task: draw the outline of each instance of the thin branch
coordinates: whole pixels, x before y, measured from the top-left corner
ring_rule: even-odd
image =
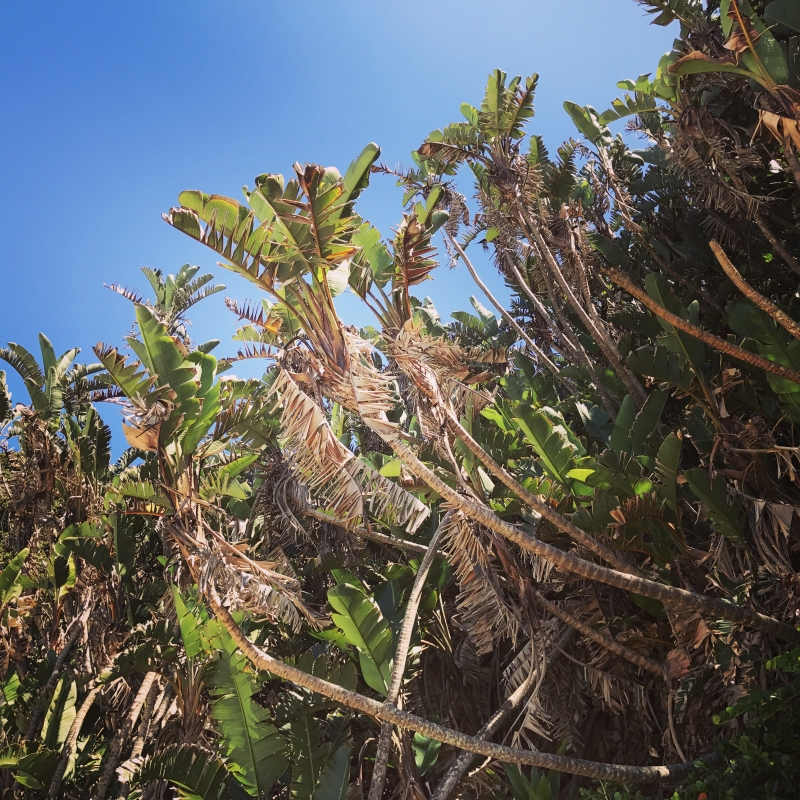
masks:
[[[426,579],[435,557],[442,531],[448,523],[453,512],[448,512],[441,521],[429,545],[428,550],[419,567],[407,604],[394,655],[394,662],[386,701],[386,705],[397,706],[412,635]],[[383,721],[378,742],[368,800],[381,800],[390,750],[393,724]]]
[[[387,442],[410,471],[425,482],[442,497],[469,517],[533,554],[553,564],[562,571],[639,594],[660,601],[670,608],[697,611],[746,625],[772,634],[788,642],[800,642],[800,632],[792,626],[748,608],[737,606],[722,598],[712,598],[692,592],[607,568],[593,563],[541,541],[501,519],[489,509],[469,501],[450,487],[417,458],[413,451],[398,439]],[[558,528],[563,531],[571,530],[573,524],[552,510]]]
[[[112,741],[93,800],[104,800],[113,780],[121,753],[133,728],[137,723],[139,716],[154,682],[159,674],[155,672],[148,672],[141,684],[123,724]]]
[[[703,330],[669,311],[652,299],[627,276],[618,270],[609,266],[603,266],[603,270],[612,280],[656,315],[670,324],[715,349],[731,357],[800,385],[800,373],[763,358]]]
[[[328,523],[364,538],[383,544],[390,545],[408,551],[424,554],[428,552],[428,546],[415,543],[393,536],[379,533],[361,526],[355,527],[340,519],[319,511],[311,506],[307,506],[302,510],[302,514]]]
[[[589,355],[578,339],[573,339],[572,335],[560,327],[550,316],[542,303],[525,280],[511,257],[507,257],[507,262],[524,293],[537,311],[545,320],[549,326],[564,343],[570,351],[574,358],[585,366],[601,398],[605,409],[611,417],[613,422],[616,418],[616,412],[613,400],[609,392],[601,382]]]
[[[479,276],[459,243],[445,232],[445,236],[463,260],[473,279],[502,317],[509,323],[538,359],[548,367],[559,382],[563,384],[570,393],[575,392],[574,384],[560,375],[560,371],[544,352],[535,344],[516,321],[491,293]]]
[[[250,641],[218,598],[212,593],[207,599],[212,610],[244,654],[255,666],[302,687],[327,697],[340,704],[382,721],[387,721],[402,728],[416,732],[440,742],[503,762],[532,765],[538,768],[554,770],[600,780],[634,783],[659,783],[680,781],[695,769],[695,762],[645,767],[596,762],[493,744],[431,722],[406,711],[389,706],[307,673],[267,654]],[[712,754],[702,760],[707,764],[720,763],[720,756]]]
[[[87,619],[93,607],[91,597],[87,602],[81,616],[72,623],[72,628],[57,658],[50,676],[39,694],[44,702],[36,704],[31,716],[25,737],[28,742],[33,741],[38,735],[44,715],[52,694],[71,651],[82,632]]]
[[[725,273],[739,290],[752,302],[764,311],[795,338],[800,340],[800,325],[769,300],[761,294],[747,282],[732,263],[718,242],[711,240],[708,244]]]
[[[453,432],[482,463],[487,469],[531,508],[558,528],[576,542],[619,570],[632,574],[637,574],[635,569],[617,554],[553,510],[543,499],[538,498],[526,489],[509,473],[488,454],[460,423],[453,413],[448,409],[447,421]]]
[[[632,649],[618,642],[610,636],[602,634],[590,626],[584,623],[556,604],[549,601],[540,591],[532,590],[538,603],[555,617],[606,649],[632,663],[645,669],[663,679],[668,681],[668,676],[664,665],[639,653]]]
[[[539,667],[531,669],[530,673],[526,679],[508,698],[476,734],[476,738],[485,740],[495,732],[516,709],[529,700],[540,684]],[[446,800],[472,762],[475,756],[472,752],[466,751],[460,754],[456,761],[446,774],[431,796],[431,800]],[[556,649],[551,652],[546,659],[545,668],[542,673],[561,655],[562,648],[567,646],[576,633],[572,627],[567,629],[556,644]]]

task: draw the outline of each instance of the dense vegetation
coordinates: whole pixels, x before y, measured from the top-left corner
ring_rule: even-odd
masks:
[[[24,380],[30,402],[13,404],[0,372],[0,532],[0,790],[5,798],[407,798],[794,797],[799,782],[800,554],[800,292],[800,6],[791,2],[647,0],[657,25],[679,21],[681,36],[653,73],[619,84],[628,93],[604,112],[565,103],[579,134],[552,154],[529,128],[537,79],[491,74],[481,105],[462,105],[462,120],[429,134],[406,171],[387,168],[369,144],[345,171],[298,163],[291,178],[260,174],[245,200],[186,190],[164,219],[220,255],[223,266],[253,282],[256,300],[226,303],[240,321],[238,357],[217,359],[189,337],[186,316],[193,304],[223,289],[188,265],[173,276],[146,269],[151,298],[114,286],[134,304],[135,326],[124,351],[98,344],[95,363],[78,362],[76,349],[59,356],[43,334],[39,356],[12,342],[0,355]],[[433,238],[440,235],[451,265],[471,272],[483,298],[447,323],[413,292],[439,268]],[[357,199],[372,177],[389,174],[406,188],[403,219],[388,242],[358,214]],[[496,302],[466,251],[483,247],[514,294],[509,308]],[[356,330],[338,317],[334,298],[349,287],[375,315],[375,327]],[[113,463],[102,403],[121,404],[128,449]],[[263,380],[229,378],[239,359],[266,358]],[[629,133],[613,135],[607,127],[621,119]]]

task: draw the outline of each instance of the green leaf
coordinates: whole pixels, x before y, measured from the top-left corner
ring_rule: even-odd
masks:
[[[346,744],[338,748],[330,757],[325,764],[320,774],[317,787],[314,792],[312,800],[345,800],[349,783],[350,769],[350,758],[351,746]]]
[[[345,635],[350,643],[357,648],[362,674],[366,683],[374,690],[384,695],[387,694],[391,675],[392,633],[378,606],[372,598],[366,596],[353,585],[341,583],[328,591],[328,601],[337,613],[332,614],[332,621]]]
[[[412,741],[412,746],[414,753],[415,763],[420,775],[424,776],[437,762],[442,743],[437,740],[429,738],[415,731]]]
[[[8,563],[0,575],[0,611],[10,602],[21,594],[23,588],[18,582],[18,578],[20,574],[22,567],[30,552],[28,548],[24,548],[15,555]]]
[[[569,101],[564,101],[563,106],[580,132],[591,142],[596,144],[602,141],[605,145],[610,144],[613,139],[606,125],[601,122],[595,109],[590,106],[583,107]]]
[[[695,375],[692,364],[685,360],[682,367],[680,355],[671,351],[663,345],[657,345],[654,349],[647,345],[638,349],[629,355],[626,362],[627,366],[635,373],[651,377],[660,382],[665,382],[686,390],[690,388]]]
[[[318,777],[325,759],[330,749],[329,745],[320,749],[320,722],[308,714],[301,713],[299,717],[291,722],[290,729],[290,741],[293,758],[292,777],[290,788],[290,796],[295,800],[311,800],[318,782]]]
[[[226,755],[236,767],[236,777],[251,796],[266,800],[271,786],[285,771],[288,763],[286,755],[286,742],[274,726],[270,724],[268,711],[253,700],[253,695],[259,693],[261,686],[253,674],[246,658],[240,653],[220,650],[214,660],[209,663],[205,673],[206,684],[212,697],[211,713],[221,736]]]
[[[16,781],[27,788],[38,789],[44,789],[48,786],[57,766],[60,754],[46,749],[33,750],[29,752],[24,748],[13,744],[0,752],[0,771],[9,770],[13,772]]]
[[[658,390],[651,393],[638,413],[630,429],[631,454],[637,455],[646,451],[646,440],[654,433],[662,415],[668,395],[667,390]]]
[[[368,184],[372,165],[379,159],[381,151],[376,143],[369,143],[349,166],[345,173],[343,180],[345,190],[341,198],[344,203],[352,204]]]
[[[707,470],[699,468],[689,469],[684,474],[688,485],[694,495],[702,502],[704,511],[715,527],[725,537],[738,544],[744,544],[743,533],[746,521],[745,517],[742,513],[744,498],[740,496],[729,506],[728,501],[725,480],[719,476],[712,486]]]
[[[676,433],[671,433],[666,438],[658,450],[657,459],[657,472],[662,482],[659,493],[668,506],[674,511],[678,510],[677,491],[677,475],[680,458],[682,441]]]
[[[146,759],[134,769],[129,771],[126,777],[132,788],[154,781],[166,781],[179,790],[181,797],[193,800],[238,800],[247,796],[223,762],[211,752],[196,745],[186,744],[178,745],[174,744],[168,746]]]
[[[61,677],[58,682],[44,720],[41,736],[44,746],[50,750],[59,750],[65,741],[71,726],[76,717],[77,684],[68,678]]]
[[[567,474],[574,464],[574,459],[584,454],[583,447],[570,440],[570,436],[565,424],[557,424],[555,426],[544,409],[535,411],[529,407],[520,405],[514,411],[513,422],[523,434],[526,440],[539,456],[541,466],[548,475],[562,484],[568,483]]]
[[[613,424],[608,413],[603,409],[595,405],[589,406],[581,402],[576,402],[576,408],[581,419],[589,435],[601,441],[607,446],[609,445],[609,439],[610,435],[613,430]]]
[[[172,590],[174,603],[185,651],[188,658],[195,658],[203,652],[204,646],[201,628],[195,615],[186,606],[177,586],[173,585]]]
[[[636,416],[636,404],[631,395],[626,395],[618,412],[614,426],[609,439],[609,446],[611,450],[618,454],[625,453],[631,454],[632,447],[630,436],[630,431]]]
[[[784,34],[789,30],[800,34],[800,5],[794,0],[774,0],[768,4],[764,10],[764,23],[777,35]]]

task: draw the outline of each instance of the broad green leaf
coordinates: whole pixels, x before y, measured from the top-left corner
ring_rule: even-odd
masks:
[[[313,800],[345,800],[349,783],[350,769],[349,771],[351,746],[346,744],[341,746],[329,757],[320,774],[317,787],[313,795]]]
[[[193,800],[238,800],[247,796],[221,759],[203,748],[189,744],[177,745],[173,744],[166,747],[148,758],[128,772],[127,777],[132,788],[154,781],[165,781],[178,789],[181,797]]]
[[[800,5],[794,0],[774,0],[768,4],[764,10],[764,23],[776,34],[784,33],[788,31],[800,33]]]
[[[363,678],[370,687],[383,695],[387,693],[391,676],[392,632],[374,600],[367,596],[350,584],[341,583],[328,591],[328,601],[337,613],[332,614],[333,623],[346,635],[349,642],[357,648]]]
[[[584,454],[583,448],[570,441],[568,429],[562,424],[554,424],[543,410],[534,410],[529,407],[519,406],[514,411],[513,422],[523,434],[529,445],[536,451],[543,469],[552,478],[563,484],[568,483],[567,474],[574,464],[574,459]]]
[[[664,409],[668,395],[667,390],[656,390],[649,395],[642,409],[638,412],[630,430],[629,439],[631,443],[631,453],[635,455],[645,452],[646,448],[646,441],[655,431]]]
[[[563,106],[580,132],[595,145],[601,142],[606,145],[610,144],[613,139],[610,132],[605,125],[601,122],[597,113],[591,106],[587,106],[583,107],[569,101],[564,101]]]
[[[636,416],[637,411],[635,402],[630,394],[624,397],[618,413],[613,429],[609,438],[609,448],[617,454],[626,453],[630,454],[632,449],[630,435],[630,431]]]
[[[45,717],[41,735],[44,746],[50,750],[59,750],[65,741],[76,715],[77,684],[68,678],[61,677],[57,684]]]
[[[688,485],[694,495],[702,502],[704,511],[715,527],[725,537],[738,544],[745,544],[743,535],[746,519],[742,512],[744,497],[738,496],[731,505],[728,501],[725,479],[717,478],[712,485],[707,470],[700,468],[689,469],[684,474]]]
[[[252,696],[262,689],[246,658],[240,653],[221,650],[207,668],[205,674],[206,685],[212,698],[211,713],[221,737],[226,755],[236,767],[236,777],[251,796],[267,800],[271,786],[285,771],[288,763],[286,755],[286,742],[274,726],[270,724],[268,711],[254,701]]]
[[[28,752],[26,748],[12,745],[0,752],[0,772],[10,770],[18,783],[28,788],[35,789],[47,789],[58,763],[60,754],[44,748]]]
[[[415,731],[412,741],[412,746],[414,753],[415,763],[420,775],[424,776],[437,762],[442,743],[437,740],[429,738]]]
[[[676,433],[670,433],[660,447],[657,456],[657,471],[662,483],[659,493],[668,506],[674,511],[678,511],[677,490],[677,476],[680,458],[682,441]]]
[[[15,555],[8,563],[0,575],[0,611],[10,602],[21,594],[22,587],[17,580],[20,574],[22,567],[30,552],[28,548],[24,548]]]

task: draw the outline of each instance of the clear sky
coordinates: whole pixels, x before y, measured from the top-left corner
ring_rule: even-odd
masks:
[[[78,345],[87,361],[97,340],[119,343],[133,317],[131,304],[103,288],[103,282],[147,288],[141,264],[173,272],[188,261],[213,271],[235,299],[257,296],[256,288],[217,267],[214,254],[166,225],[161,219],[183,189],[195,188],[241,198],[241,187],[262,172],[290,173],[293,161],[310,161],[344,168],[369,140],[379,143],[387,163],[404,163],[430,130],[458,119],[461,102],[479,104],[488,73],[497,66],[512,74],[541,73],[532,130],[544,136],[550,150],[575,132],[561,104],[567,99],[605,109],[617,94],[616,81],[654,70],[660,55],[669,49],[675,31],[653,26],[633,0],[342,0],[139,0],[127,3],[104,0],[16,2],[5,0],[0,33],[0,343],[15,341],[38,353],[36,334],[44,330],[59,352]],[[222,293],[195,307],[193,339],[221,338],[216,355],[232,354],[235,319],[224,307]],[[387,235],[401,217],[400,194],[391,178],[375,176],[358,209]],[[478,293],[463,268],[441,273],[418,292],[431,295],[443,316],[468,305],[467,297]],[[340,307],[358,325],[369,321],[350,301]],[[11,381],[16,400],[28,402],[18,382]],[[492,275],[488,261],[478,259],[483,275]],[[506,297],[498,277],[489,284]]]

